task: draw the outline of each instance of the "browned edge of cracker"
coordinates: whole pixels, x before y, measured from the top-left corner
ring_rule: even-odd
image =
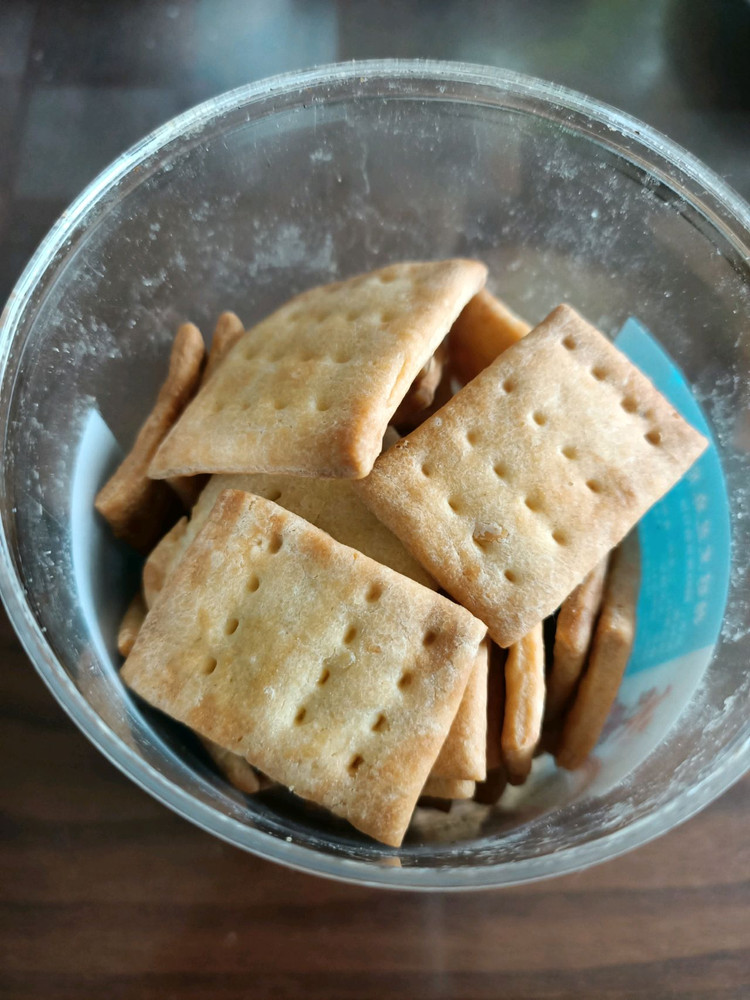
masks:
[[[475,788],[474,781],[452,778],[447,778],[431,775],[427,780],[422,791],[422,795],[428,798],[445,799],[455,800],[472,798]]]
[[[138,591],[128,606],[118,629],[117,646],[119,652],[124,658],[130,654],[147,613],[146,605],[142,593]]]
[[[552,667],[547,678],[547,696],[545,712],[545,722],[551,722],[562,714],[570,699],[580,678],[591,643],[604,591],[609,555],[591,571],[563,602],[556,621]]]
[[[419,372],[391,419],[393,424],[405,431],[419,424],[421,416],[433,403],[437,389],[442,379],[447,352],[447,344],[443,342]]]
[[[470,381],[509,347],[513,345],[530,331],[532,326],[509,309],[506,304],[485,288],[476,294],[464,308],[451,329],[448,340],[450,358],[454,372],[461,382],[466,383]]]
[[[142,426],[131,449],[113,475],[97,494],[94,506],[110,525],[114,534],[144,554],[155,544],[177,511],[174,494],[168,485],[150,479],[147,474],[149,464],[158,447],[196,391],[200,380],[205,351],[203,339],[197,326],[186,322],[178,330],[171,350],[168,373],[151,412]]]
[[[522,785],[530,772],[533,758],[541,733],[544,705],[545,683],[545,665],[542,622],[509,648],[505,666],[506,696],[501,744],[504,763],[509,783]]]
[[[270,786],[271,782],[253,768],[245,758],[227,749],[204,737],[199,737],[202,745],[221,775],[234,787],[245,794],[252,795]]]
[[[635,528],[617,548],[612,555],[600,614],[586,667],[573,702],[565,718],[556,757],[557,765],[573,771],[582,765],[597,743],[616,697],[631,653],[636,631],[636,613],[640,580],[640,556],[637,532]]]
[[[457,712],[445,741],[432,768],[431,777],[472,781],[484,780],[486,773],[487,713],[487,689],[489,640],[485,639],[480,645],[475,665],[470,676]]]
[[[237,315],[230,311],[225,311],[219,316],[214,330],[203,376],[202,384],[206,383],[234,345],[245,332],[244,325]]]
[[[182,516],[160,540],[148,556],[144,564],[142,574],[142,581],[143,593],[146,607],[150,610],[164,586],[168,577],[182,556],[183,550],[183,541],[189,524],[187,516]]]

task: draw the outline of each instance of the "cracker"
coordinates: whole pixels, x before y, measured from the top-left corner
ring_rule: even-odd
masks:
[[[488,625],[491,637],[503,647],[511,645],[559,606],[565,597],[690,466],[706,447],[707,441],[680,417],[642,374],[611,343],[567,306],[559,307],[531,333],[500,356],[436,414],[379,458],[370,476],[355,486],[371,509],[394,532],[447,591]]]
[[[547,684],[546,719],[550,721],[560,716],[570,699],[581,674],[590,645],[596,620],[601,604],[609,557],[604,557],[563,602],[556,622],[552,668],[549,674]]]
[[[597,742],[615,699],[633,646],[636,626],[636,611],[640,578],[640,561],[637,534],[634,530],[613,553],[600,613],[587,665],[573,702],[565,718],[556,757],[558,765],[570,770],[580,767],[593,749]]]
[[[149,555],[144,564],[142,576],[142,587],[146,607],[150,610],[173,568],[181,558],[190,540],[188,536],[188,517],[182,517],[158,543]]]
[[[475,801],[483,805],[493,805],[498,802],[506,788],[508,783],[508,778],[504,766],[498,766],[488,770],[486,779],[482,782],[477,783],[473,797]]]
[[[210,480],[194,509],[189,524],[179,522],[150,555],[144,568],[144,590],[149,607],[188,546],[198,533],[208,517],[218,497],[224,489],[242,490],[272,500],[330,534],[333,538],[431,589],[436,589],[436,583],[395,536],[367,508],[354,490],[351,482],[344,480],[322,480],[279,475],[214,475]]]
[[[505,304],[486,289],[482,289],[466,305],[452,327],[449,336],[449,353],[455,374],[464,383],[469,382],[501,354],[523,337],[531,330],[531,325],[511,311]]]
[[[468,681],[462,700],[445,741],[431,771],[431,777],[440,778],[463,779],[471,782],[484,780],[486,773],[487,716],[487,698],[489,642],[486,640],[480,645],[476,662]]]
[[[301,294],[241,337],[183,414],[152,460],[149,474],[157,478],[202,472],[284,473],[304,476],[357,478],[366,476],[379,452],[386,425],[414,379],[436,349],[465,303],[484,283],[487,268],[475,261],[453,260],[434,263],[404,263]]]
[[[193,395],[199,383],[205,352],[203,340],[199,329],[188,322],[178,329],[171,352],[168,373],[151,412],[142,426],[130,451],[111,478],[99,492],[95,501],[96,508],[109,523],[115,535],[145,554],[156,543],[177,508],[174,495],[167,484],[150,479],[146,471],[159,446]]]
[[[528,776],[541,732],[544,708],[545,682],[545,659],[542,622],[509,648],[505,666],[505,704],[501,742],[503,760],[508,779],[511,784],[522,784]]]
[[[416,802],[454,718],[486,629],[461,607],[344,545],[272,502],[237,491],[224,491],[150,612],[122,672],[123,680],[148,702],[227,749],[240,754],[274,780],[350,821],[358,829],[388,844],[399,846]]]
[[[123,657],[127,657],[131,651],[147,613],[147,609],[140,590],[131,601],[120,624],[117,637],[117,649]]]
[[[404,429],[410,429],[418,425],[420,421],[420,415],[432,405],[435,398],[436,391],[442,379],[447,351],[447,346],[443,342],[418,374],[397,409],[392,419],[394,424]]]
[[[245,758],[205,738],[201,738],[201,743],[217,769],[230,784],[245,794],[252,795],[268,786],[268,782],[260,776]]]
[[[422,794],[425,798],[446,799],[471,799],[475,791],[475,781],[435,776],[431,775],[426,782]]]
[[[237,315],[230,311],[225,311],[218,318],[213,334],[203,377],[204,384],[212,375],[231,349],[245,332],[243,324]]]

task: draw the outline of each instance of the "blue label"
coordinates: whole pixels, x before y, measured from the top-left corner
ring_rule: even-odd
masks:
[[[638,526],[642,567],[642,578],[637,615],[637,634],[627,673],[632,674],[715,644],[721,626],[728,593],[730,569],[730,517],[727,490],[715,443],[706,420],[680,371],[645,328],[631,317],[615,339],[615,344],[652,382],[686,420],[709,439],[709,447],[678,484],[642,518]]]

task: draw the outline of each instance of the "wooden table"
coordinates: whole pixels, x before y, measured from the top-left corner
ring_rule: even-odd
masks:
[[[295,873],[231,848],[172,814],[122,776],[75,728],[42,685],[3,616],[0,626],[0,803],[0,996],[45,1000],[205,998],[220,1000],[251,997],[362,998],[659,998],[750,997],[750,842],[750,776],[698,816],[659,840],[617,860],[573,876],[513,889],[464,894],[413,894],[353,887]]]

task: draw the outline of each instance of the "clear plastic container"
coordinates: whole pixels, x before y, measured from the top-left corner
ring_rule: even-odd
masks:
[[[750,757],[750,617],[748,612],[750,283],[750,209],[708,169],[658,134],[613,109],[549,84],[500,71],[458,64],[372,62],[329,67],[267,80],[220,97],[178,117],[128,152],[95,180],[59,221],[29,264],[3,314],[0,335],[2,459],[0,589],[13,623],[36,669],[74,721],[113,763],[160,800],[204,829],[264,857],[319,874],[398,888],[461,888],[506,885],[580,869],[628,850],[669,829],[712,800],[745,771]],[[704,649],[677,701],[669,684],[672,713],[649,709],[639,723],[650,737],[619,757],[616,733],[611,756],[628,766],[570,777],[540,761],[529,786],[490,810],[465,805],[447,817],[424,815],[399,852],[381,847],[281,791],[249,799],[228,787],[210,768],[187,731],[136,705],[119,681],[113,634],[136,580],[138,563],[109,537],[92,513],[91,500],[115,458],[110,429],[121,443],[130,442],[163,376],[170,339],[178,322],[190,318],[208,332],[219,311],[233,308],[249,326],[300,289],[396,260],[455,256],[481,257],[506,301],[533,323],[566,300],[611,336],[634,315],[679,366],[700,401],[716,441],[730,499],[733,554],[728,602],[715,648]]]

